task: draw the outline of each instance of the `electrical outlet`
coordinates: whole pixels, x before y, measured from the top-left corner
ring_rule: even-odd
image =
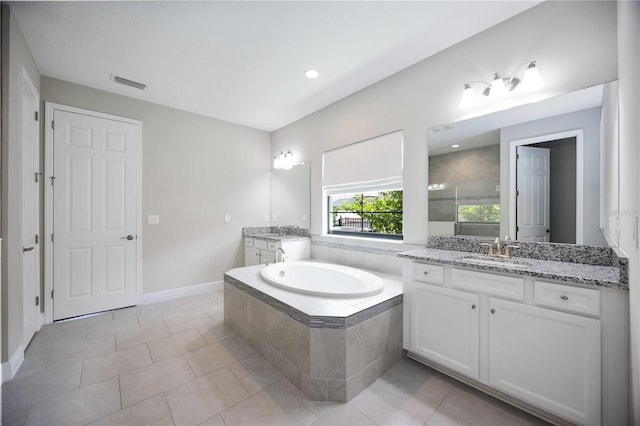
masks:
[[[265,222],[269,222],[269,215],[267,214],[265,214],[263,220]]]
[[[302,214],[302,221],[306,222],[307,220],[307,216],[306,214]]]
[[[156,225],[160,223],[160,216],[158,215],[148,215],[148,224],[152,225]]]
[[[227,223],[231,223],[231,215],[229,214],[225,214],[224,218],[224,222]]]
[[[277,214],[273,214],[272,216],[272,220],[273,222],[277,222],[278,221],[278,217]]]

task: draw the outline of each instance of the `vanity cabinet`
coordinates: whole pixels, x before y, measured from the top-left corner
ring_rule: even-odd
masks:
[[[283,239],[277,241],[258,237],[248,237],[244,236],[244,266],[248,266],[261,264],[274,263],[276,259],[276,252],[279,247],[285,251],[284,258],[288,260],[293,260],[308,259],[310,256],[310,243],[309,238]]]
[[[564,420],[580,424],[616,424],[625,417],[623,402],[626,380],[619,364],[626,349],[623,324],[624,310],[616,313],[615,308],[625,304],[622,290],[606,288],[587,288],[537,280],[531,277],[479,271],[451,266],[405,261],[403,273],[404,297],[404,347],[411,357],[552,421]]]
[[[413,349],[418,353],[450,369],[475,379],[479,379],[479,296],[459,291],[424,284],[416,287],[412,297],[411,302],[415,308],[411,310],[412,318],[411,338]]]

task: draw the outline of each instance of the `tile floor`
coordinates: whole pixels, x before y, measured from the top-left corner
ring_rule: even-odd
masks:
[[[409,359],[404,359],[385,375],[347,404],[324,403],[308,401],[248,346],[223,325],[223,292],[219,292],[117,310],[75,320],[45,326],[34,338],[25,355],[25,361],[14,379],[2,385],[2,425],[346,425],[519,425],[544,424],[540,420],[474,390]]]

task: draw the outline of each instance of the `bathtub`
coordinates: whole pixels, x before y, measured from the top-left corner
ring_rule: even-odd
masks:
[[[384,282],[380,277],[362,270],[341,265],[321,263],[306,261],[291,261],[272,264],[264,267],[260,273],[262,278],[271,285],[291,291],[311,295],[329,297],[366,297],[381,293],[384,287]]]

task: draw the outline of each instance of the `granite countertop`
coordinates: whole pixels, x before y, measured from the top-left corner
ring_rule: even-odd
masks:
[[[282,235],[275,233],[248,232],[245,232],[244,237],[255,238],[263,239],[271,241],[280,241],[289,240],[287,241],[296,240],[307,240],[310,238],[306,236],[292,235]]]
[[[418,261],[446,264],[490,272],[495,272],[546,279],[588,286],[598,286],[628,289],[628,283],[620,278],[620,267],[606,266],[518,257],[503,260],[492,258],[482,254],[462,251],[428,248],[423,248],[404,252],[398,254],[399,257]]]

